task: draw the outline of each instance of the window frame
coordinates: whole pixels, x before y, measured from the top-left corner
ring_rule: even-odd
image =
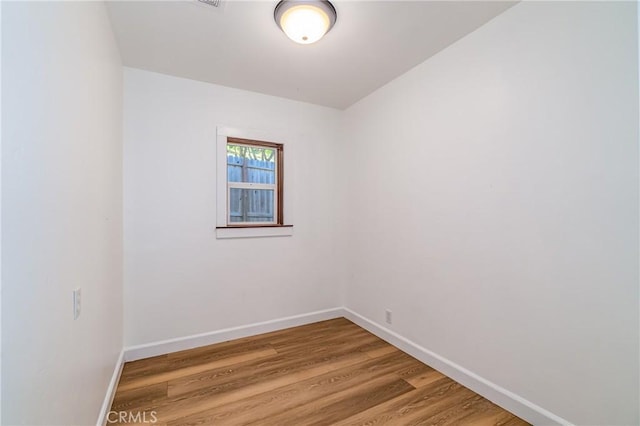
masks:
[[[227,191],[226,226],[235,228],[248,227],[283,226],[284,178],[284,144],[258,140],[233,137],[227,137],[226,146],[230,145],[274,149],[276,152],[275,164],[275,184],[260,184],[245,182],[229,182],[228,177],[226,180]],[[253,189],[274,190],[274,203],[273,208],[274,216],[274,220],[269,222],[231,222],[230,196],[232,188],[243,189]],[[228,168],[228,162],[225,167]]]
[[[217,239],[255,238],[268,237],[284,237],[293,236],[294,207],[293,196],[295,192],[295,183],[292,179],[294,172],[295,146],[289,143],[289,135],[285,133],[234,127],[223,125],[216,125],[215,150],[215,169],[213,173],[215,177],[215,184],[213,194],[215,221],[214,231]],[[280,224],[253,225],[241,226],[228,226],[227,165],[227,145],[228,139],[241,139],[253,141],[275,141],[283,147],[282,152],[280,177],[281,181],[281,210],[278,214]],[[286,146],[287,158],[285,162],[284,151]]]

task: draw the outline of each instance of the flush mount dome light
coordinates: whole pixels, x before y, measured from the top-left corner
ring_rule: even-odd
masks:
[[[274,12],[274,17],[277,24],[290,39],[301,44],[310,44],[315,42],[322,38],[335,24],[337,15],[334,6],[328,1],[324,0],[308,1],[282,0],[277,5]]]

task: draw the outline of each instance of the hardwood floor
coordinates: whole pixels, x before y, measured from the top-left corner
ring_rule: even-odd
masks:
[[[345,319],[341,318],[133,362],[125,364],[108,420],[122,420],[121,424],[142,423],[168,426],[187,425],[382,425],[434,425],[457,424],[484,425],[523,425],[527,423]]]

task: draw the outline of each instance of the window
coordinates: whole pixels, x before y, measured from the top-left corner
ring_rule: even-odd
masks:
[[[294,183],[291,179],[293,161],[295,154],[295,148],[287,143],[287,135],[225,126],[216,126],[216,204],[215,231],[217,239],[268,237],[284,237],[293,235],[292,214],[292,198]],[[284,153],[285,147],[287,152],[287,164],[285,164]]]
[[[235,138],[228,137],[226,146],[227,172],[227,226],[272,226],[283,225],[283,145],[275,143]]]

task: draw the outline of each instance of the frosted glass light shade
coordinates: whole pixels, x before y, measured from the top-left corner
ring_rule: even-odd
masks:
[[[322,38],[332,27],[335,23],[336,19],[336,11],[329,1],[302,1],[282,0],[275,8],[274,16],[277,24],[289,38],[295,42],[302,44],[310,44],[315,42]]]

